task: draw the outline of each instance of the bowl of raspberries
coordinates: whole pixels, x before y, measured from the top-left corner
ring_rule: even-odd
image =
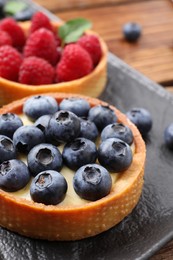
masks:
[[[22,22],[16,22],[13,18],[9,17],[2,19],[0,23],[0,105],[6,104],[14,100],[30,95],[51,92],[61,92],[82,94],[97,97],[103,90],[106,84],[107,72],[107,46],[101,37],[96,33],[90,30],[91,26],[91,22],[82,18],[77,18],[64,23],[52,22],[43,12],[36,12],[30,21]]]

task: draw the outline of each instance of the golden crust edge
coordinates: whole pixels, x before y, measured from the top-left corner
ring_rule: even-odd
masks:
[[[124,186],[122,190],[118,191],[118,193],[111,194],[100,200],[87,204],[86,206],[69,208],[59,208],[56,206],[46,206],[42,204],[27,201],[23,199],[17,199],[4,191],[0,191],[0,210],[1,214],[0,225],[10,230],[30,237],[51,240],[75,240],[84,238],[98,234],[110,228],[118,223],[131,212],[136,205],[142,191],[144,170],[146,151],[144,142],[137,128],[117,109],[111,106],[117,114],[119,120],[130,126],[133,132],[135,139],[136,154],[140,162],[130,178],[128,175],[128,171],[122,174],[120,181],[124,182],[124,179],[127,183],[129,178],[129,183]],[[76,95],[57,93],[47,93],[47,95],[52,95],[59,101],[66,97],[73,96],[79,96],[87,99],[92,106],[100,104],[106,105],[108,104],[98,99],[82,96],[84,95]],[[0,109],[0,114],[7,112],[17,112],[21,111],[23,102],[29,97],[27,97],[21,100],[12,102],[11,104],[7,105]]]

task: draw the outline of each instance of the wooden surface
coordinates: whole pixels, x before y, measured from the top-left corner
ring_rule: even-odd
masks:
[[[39,4],[45,7],[64,20],[68,20],[77,17],[83,17],[93,21],[93,29],[97,31],[103,38],[106,42],[110,51],[119,57],[131,66],[144,74],[148,77],[167,88],[167,90],[173,93],[173,13],[173,4],[171,0],[93,0],[41,0],[34,0]],[[122,34],[122,26],[129,21],[138,22],[142,27],[142,35],[139,41],[135,44],[131,44],[125,41]],[[173,241],[171,241],[152,257],[151,260],[173,260]]]

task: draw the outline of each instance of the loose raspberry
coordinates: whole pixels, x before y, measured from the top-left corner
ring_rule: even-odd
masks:
[[[21,50],[25,43],[25,35],[22,29],[13,18],[4,18],[0,23],[0,30],[2,30],[6,32],[10,35],[12,40],[13,46]]]
[[[7,32],[0,30],[0,46],[7,45],[8,45],[12,46],[12,40],[10,36]]]
[[[88,74],[92,71],[93,67],[92,61],[90,56],[87,51],[77,44],[68,44],[64,49],[64,51],[61,59],[57,66],[56,72],[57,74],[57,81],[61,82],[64,81],[69,81],[73,80],[78,79]]]
[[[22,62],[22,58],[20,53],[17,50],[10,46],[6,45],[0,47],[0,76],[9,80],[16,81],[18,80],[18,76],[19,68]]]
[[[19,75],[19,82],[25,84],[33,85],[52,84],[54,79],[55,72],[53,67],[46,61],[43,59],[36,57],[29,57],[24,59],[22,64],[20,68]]]
[[[41,28],[45,28],[53,32],[53,26],[52,26],[50,21],[48,17],[44,14],[41,12],[36,12],[33,16],[31,22],[30,33],[32,33],[37,30]]]
[[[53,65],[55,65],[57,62],[58,57],[57,50],[56,41],[54,36],[53,33],[48,30],[44,28],[42,28],[32,33],[28,39],[24,48],[24,56],[27,57],[32,56],[36,56],[44,59],[51,63]]]
[[[93,35],[86,35],[82,36],[78,41],[78,44],[84,48],[91,56],[94,66],[96,66],[100,60],[102,55],[102,52],[99,40],[97,36]]]

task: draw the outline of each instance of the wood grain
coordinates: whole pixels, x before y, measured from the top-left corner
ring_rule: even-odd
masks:
[[[165,85],[167,90],[173,93],[173,11],[173,3],[169,0],[94,0],[96,1],[88,0],[53,0],[49,1],[45,0],[34,0],[53,12],[63,20],[68,20],[77,17],[84,17],[91,20],[93,23],[93,29],[97,31],[104,39],[107,43],[110,51],[141,72],[158,83]],[[134,21],[141,24],[142,28],[142,36],[138,42],[134,44],[130,44],[124,40],[122,33],[122,26],[128,21]],[[152,257],[149,260],[173,260],[173,241],[171,241]]]
[[[102,0],[98,0],[92,1],[94,0],[60,0],[53,0],[49,1],[45,0],[37,0],[34,2],[38,2],[38,3],[51,11],[56,12],[56,11],[59,12],[64,11],[70,9],[78,9],[76,10],[82,9],[100,7],[122,4],[128,3],[129,4],[133,1],[131,0],[106,0],[108,1]],[[150,1],[148,0],[140,0],[143,1]]]

